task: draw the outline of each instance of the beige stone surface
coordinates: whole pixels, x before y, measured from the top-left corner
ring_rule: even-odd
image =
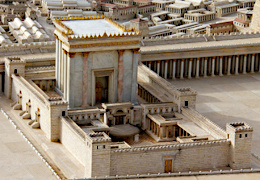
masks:
[[[51,180],[56,178],[48,168],[41,160],[25,140],[11,124],[6,117],[5,118],[1,112],[0,115],[0,171],[0,179],[23,179],[32,180],[36,179],[40,180],[40,179],[44,180],[46,179]]]
[[[252,152],[257,153],[255,154],[260,155],[260,89],[260,74],[247,74],[247,75],[216,77],[213,78],[211,77],[187,80],[179,80],[171,81],[175,86],[180,87],[191,87],[198,91],[196,107],[198,111],[220,126],[225,130],[225,126],[227,122],[235,122],[244,121],[251,125],[254,129],[253,136]]]

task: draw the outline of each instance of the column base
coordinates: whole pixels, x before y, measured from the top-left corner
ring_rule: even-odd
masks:
[[[215,77],[214,73],[213,75],[212,73],[211,77]]]
[[[218,76],[223,76],[223,74],[221,74]]]
[[[243,74],[247,74],[247,72],[243,72]]]

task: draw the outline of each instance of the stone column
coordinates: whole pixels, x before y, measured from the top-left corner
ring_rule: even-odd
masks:
[[[191,58],[189,62],[188,78],[190,79],[191,78],[192,64],[193,59]]]
[[[132,84],[131,102],[136,104],[137,102],[137,91],[138,87],[137,78],[137,71],[139,60],[139,49],[134,49],[133,52],[134,52],[133,61],[133,69]]]
[[[222,74],[223,68],[222,69],[223,60],[223,56],[221,56],[220,59],[220,63],[219,72],[219,76],[223,76],[223,72]]]
[[[212,66],[210,67],[212,67],[211,71],[212,69],[211,76],[214,77],[215,76],[214,71],[215,73],[215,58],[217,57],[213,57],[212,60]]]
[[[240,74],[238,72],[239,65],[238,67],[239,63],[239,55],[236,56],[235,69],[235,75],[236,75]]]
[[[86,107],[89,106],[88,103],[87,98],[88,98],[87,94],[88,96],[87,88],[88,90],[88,58],[89,52],[83,52],[83,89],[82,94],[83,92],[82,97],[82,107]]]
[[[151,69],[151,61],[149,61],[148,64],[149,69]]]
[[[157,73],[160,77],[160,61],[157,61]]]
[[[184,59],[182,59],[181,62],[181,68],[180,75],[180,79],[183,79],[184,69]]]
[[[244,74],[248,73],[246,71],[247,67],[246,69],[247,61],[247,54],[244,55],[243,69],[243,74]]]
[[[232,56],[229,56],[228,60],[228,64],[227,75],[230,75],[231,73],[231,60]]]
[[[196,78],[199,78],[199,72],[200,62],[200,58],[197,58],[197,62],[196,67],[197,65],[196,72]]]
[[[168,60],[166,60],[165,63],[164,76],[165,79],[167,79],[168,69]]]
[[[207,62],[208,58],[206,56],[204,63],[205,61],[204,66],[204,77],[207,77]]]
[[[176,59],[173,60],[172,74],[172,79],[175,79],[176,71]]]
[[[64,89],[63,98],[66,99],[67,99],[67,53],[68,52],[64,51],[65,52],[64,57]]]
[[[60,89],[62,92],[63,94],[64,92],[64,67],[65,55],[65,51],[66,50],[62,49],[62,53],[61,64],[61,74],[60,72],[61,78]]]
[[[122,102],[123,98],[122,95],[123,97],[123,56],[124,50],[119,50],[118,53],[119,57],[118,62],[118,81],[117,85],[118,83],[117,87],[118,89],[117,94],[117,98],[118,102]]]
[[[58,75],[59,63],[59,40],[56,36],[56,51],[55,66],[55,76],[56,82],[59,81],[58,80],[59,74]],[[56,84],[56,86],[59,84],[57,83]]]
[[[254,68],[255,58],[255,54],[252,54],[251,63],[251,73],[254,73]]]
[[[69,105],[70,101],[69,102],[70,95],[70,53],[67,53],[67,96],[65,97],[67,97],[66,101],[68,101],[69,106],[70,104]]]

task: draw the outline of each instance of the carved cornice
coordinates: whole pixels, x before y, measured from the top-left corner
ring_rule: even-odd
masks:
[[[70,58],[71,58],[75,57],[76,53],[68,53]]]

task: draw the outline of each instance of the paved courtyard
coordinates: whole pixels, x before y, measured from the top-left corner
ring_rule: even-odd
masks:
[[[201,113],[219,125],[221,128],[226,129],[225,126],[227,122],[244,121],[251,125],[254,129],[253,142],[253,147],[252,151],[258,155],[260,155],[260,74],[246,74],[248,75],[231,76],[215,77],[211,77],[194,79],[174,80],[175,81],[169,80],[177,87],[191,87],[198,92],[197,99],[196,109]]]
[[[41,180],[47,180],[45,179],[51,180],[56,178],[52,173],[33,150],[29,145],[18,132],[11,124],[8,119],[7,120],[0,111],[0,170],[0,179],[10,180],[17,179],[36,180],[34,179]]]

